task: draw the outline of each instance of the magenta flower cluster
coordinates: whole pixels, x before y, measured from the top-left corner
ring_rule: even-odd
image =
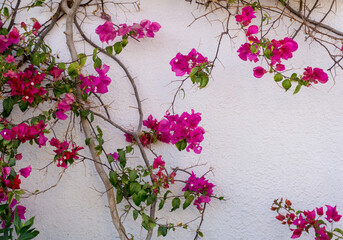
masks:
[[[185,73],[189,74],[193,68],[199,66],[203,64],[208,64],[208,59],[198,52],[193,48],[187,55],[184,55],[180,53],[177,53],[176,57],[173,58],[170,62],[171,68],[172,66],[172,71],[175,72],[176,76],[181,76],[185,75]]]
[[[38,143],[39,147],[44,146],[46,145],[46,141],[49,139],[44,136],[44,132],[46,125],[46,123],[45,125],[42,119],[37,125],[31,125],[33,126],[28,125],[25,123],[21,123],[16,126],[15,126],[10,129],[3,129],[0,133],[3,138],[4,139],[8,141],[15,140],[19,140],[23,143],[30,140],[36,139],[37,143]]]
[[[67,93],[66,95],[65,93],[65,98],[61,101],[58,104],[58,111],[56,113],[56,117],[59,119],[63,120],[67,119],[68,116],[64,113],[66,112],[70,110],[71,110],[71,106],[74,102],[75,100],[74,95],[71,93]]]
[[[238,51],[238,56],[244,61],[258,62],[261,52],[263,54],[269,66],[273,72],[281,72],[285,70],[285,66],[282,62],[282,60],[288,60],[292,58],[294,53],[298,48],[298,44],[291,38],[286,37],[286,38],[279,40],[272,39],[271,41],[265,38],[259,39],[255,36],[259,31],[258,26],[254,25],[249,26],[253,18],[255,18],[255,12],[251,6],[242,7],[242,14],[236,16],[236,21],[241,24],[244,31],[249,42],[242,44]],[[322,69],[309,67],[304,70],[302,81],[303,80],[309,83],[326,83],[328,80],[328,76]],[[260,66],[258,66],[253,69],[253,73],[256,78],[260,78],[267,73],[266,69]],[[248,25],[249,27],[245,29]],[[310,84],[305,85],[309,86]]]
[[[148,20],[143,20],[139,23],[134,23],[131,25],[124,24],[120,24],[118,28],[116,28],[112,22],[108,21],[106,21],[103,25],[99,25],[96,29],[96,32],[99,36],[101,42],[104,42],[109,43],[107,42],[112,41],[118,36],[124,36],[129,35],[133,37],[138,39],[146,37],[152,38],[155,36],[155,32],[157,32],[160,30],[161,26],[160,24],[156,22],[152,22]]]
[[[20,35],[18,29],[15,27],[13,27],[11,31],[11,32],[6,35],[0,35],[0,53],[4,52],[6,50],[13,44],[18,44],[20,40]]]
[[[13,199],[9,205],[9,206],[11,212],[12,220],[13,222],[14,216],[14,212],[16,208],[18,215],[20,219],[25,220],[26,207],[21,205],[19,205],[18,201],[15,199]],[[4,192],[1,192],[0,195],[0,204],[4,204],[8,203],[8,198]],[[3,221],[1,227],[4,228],[6,223],[6,221]]]
[[[251,6],[247,6],[243,8],[242,9],[242,14],[238,15],[235,16],[237,22],[242,23],[243,26],[248,26],[253,18],[256,18],[255,13],[252,7]]]
[[[296,211],[291,207],[292,203],[286,199],[284,207],[282,204],[282,200],[278,203],[276,199],[273,203],[278,205],[278,207],[272,207],[271,210],[277,210],[278,214],[275,218],[283,223],[281,224],[288,224],[292,233],[291,239],[295,239],[300,237],[305,230],[307,233],[310,228],[314,229],[316,235],[315,240],[327,240],[331,239],[328,233],[327,224],[321,219],[324,215],[324,207],[317,208],[311,211],[308,210],[304,211]],[[325,219],[330,223],[337,222],[341,220],[342,215],[339,215],[335,207],[329,206],[331,205],[326,205]],[[280,208],[283,208],[288,212],[284,215],[279,212]]]
[[[31,103],[34,101],[35,97],[40,97],[48,92],[41,86],[41,84],[45,77],[44,73],[39,73],[34,68],[32,64],[23,71],[17,73],[10,70],[2,75],[7,78],[8,78],[7,83],[11,89],[11,96],[21,96],[23,101]]]
[[[68,150],[69,148],[71,143],[70,141],[68,142],[65,140],[62,142],[55,138],[52,138],[49,142],[51,146],[53,146],[57,149],[53,151],[56,153],[55,159],[57,160],[57,167],[62,167],[66,169],[67,169],[68,165],[68,164],[72,164],[75,160],[79,159],[78,155],[78,151],[79,151],[85,148],[77,146],[76,147],[73,143],[69,152]]]
[[[80,88],[84,90],[84,92],[88,93],[90,92],[103,94],[108,92],[108,86],[111,82],[111,79],[106,75],[109,70],[109,66],[105,65],[103,65],[101,69],[97,68],[96,69],[97,72],[99,76],[98,77],[94,76],[86,76],[86,77],[81,74],[79,77],[81,83]]]
[[[203,208],[202,203],[208,203],[212,200],[210,198],[213,193],[213,187],[215,187],[215,185],[211,183],[203,176],[199,178],[192,172],[191,176],[187,179],[185,187],[181,190],[184,191],[189,191],[197,196],[198,196],[194,201],[194,205],[197,206],[197,209],[200,210]]]
[[[173,184],[175,181],[174,179],[176,175],[176,172],[172,172],[172,173],[168,175],[166,171],[166,174],[164,173],[165,169],[165,161],[162,160],[162,156],[159,156],[154,159],[154,160],[152,168],[154,169],[158,169],[157,173],[152,173],[151,176],[153,180],[154,185],[153,190],[153,194],[155,194],[156,195],[159,191],[161,187],[165,188],[165,189],[169,188],[169,183]]]
[[[165,143],[170,143],[175,144],[181,141],[186,141],[187,145],[186,149],[188,152],[192,149],[195,153],[200,154],[203,148],[200,145],[204,138],[203,136],[205,131],[202,127],[198,126],[201,120],[201,113],[196,113],[192,110],[191,114],[184,112],[179,116],[178,114],[172,115],[168,112],[160,122],[159,122],[150,115],[147,120],[143,120],[143,125],[152,130],[155,135],[156,133],[157,139]]]

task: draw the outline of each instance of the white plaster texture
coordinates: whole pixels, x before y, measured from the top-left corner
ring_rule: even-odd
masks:
[[[185,85],[186,97],[177,99],[176,106],[177,112],[195,110],[202,113],[202,125],[206,131],[202,154],[179,152],[171,146],[159,144],[154,149],[164,156],[168,166],[180,166],[185,167],[199,163],[208,163],[196,170],[200,175],[212,167],[214,175],[207,175],[215,185],[215,192],[226,197],[226,201],[212,201],[208,208],[202,230],[207,240],[277,240],[290,239],[291,232],[275,219],[275,213],[269,210],[274,199],[282,197],[290,199],[298,209],[309,209],[326,204],[337,205],[338,211],[343,212],[342,172],[343,168],[343,79],[341,74],[336,76],[335,80],[331,77],[327,84],[301,90],[300,94],[285,93],[273,80],[271,74],[256,80],[252,74],[253,64],[241,61],[236,52],[244,38],[238,31],[232,42],[227,37],[223,40],[213,77],[205,89],[199,90],[188,81]],[[214,20],[223,18],[224,14],[209,15],[210,22],[203,18],[188,27],[193,20],[192,14],[199,15],[203,10],[182,0],[142,0],[139,12],[133,8],[114,7],[109,9],[114,22],[137,22],[145,18],[158,22],[163,26],[154,39],[145,39],[139,42],[131,41],[119,56],[135,77],[142,98],[145,117],[151,114],[160,119],[168,108],[178,84],[175,75],[171,72],[169,62],[178,52],[187,53],[194,48],[211,59],[215,56],[218,38],[222,28],[221,23]],[[35,197],[23,200],[29,216],[36,216],[35,225],[40,231],[39,240],[117,239],[117,234],[111,222],[106,198],[100,193],[105,190],[90,161],[68,168],[57,187]],[[111,66],[110,76],[112,80],[109,93],[105,95],[106,103],[111,104],[113,119],[128,128],[134,128],[138,118],[131,88],[123,72],[109,58],[103,57],[103,61]],[[24,188],[31,191],[45,189],[56,182],[61,169],[50,166],[47,173],[39,170],[52,160],[52,149],[27,146],[21,147],[26,157],[21,163],[24,167],[29,162],[34,169],[29,179],[23,182]],[[304,36],[298,35],[299,49],[288,65],[301,74],[303,67],[312,66],[327,69],[330,65],[329,57],[316,43],[304,42]],[[58,28],[49,34],[47,41],[62,60],[70,60],[63,32],[64,25],[61,19]],[[104,126],[106,146],[113,151],[126,145],[120,132],[99,121]],[[85,22],[87,35],[100,44],[94,29],[104,21],[93,16]],[[166,210],[166,219],[173,221],[186,221],[196,214],[195,207],[185,212],[179,211],[171,216]],[[129,232],[134,234],[136,239],[143,239],[145,231],[129,216],[125,222]],[[193,239],[193,234],[187,230],[178,230],[167,235],[166,239]],[[329,21],[342,31],[343,10],[339,1],[337,15]],[[91,54],[92,50],[84,43],[75,41],[79,52],[85,51]],[[49,14],[34,10],[37,20],[46,19]],[[282,24],[274,34],[281,39],[286,28]],[[88,61],[86,71],[92,72],[92,62]],[[61,136],[66,127],[62,124],[58,129]],[[85,140],[80,132],[78,136],[80,143]],[[135,156],[131,164],[140,160]],[[301,239],[313,239],[305,236]],[[26,17],[31,17],[29,10]],[[119,208],[125,208],[122,203]]]

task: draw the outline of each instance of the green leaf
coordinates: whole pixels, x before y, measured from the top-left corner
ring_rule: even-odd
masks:
[[[29,103],[25,101],[20,101],[19,103],[19,107],[22,112],[25,112],[28,107]]]
[[[117,190],[116,193],[116,199],[118,205],[122,200],[123,198],[123,192],[121,190]]]
[[[138,210],[134,210],[133,213],[133,219],[136,220],[138,218],[139,212]]]
[[[201,89],[207,86],[207,85],[209,81],[209,76],[207,74],[203,74],[201,78],[199,88]]]
[[[168,229],[167,226],[159,226],[158,231],[158,236],[161,236],[161,234],[164,238],[167,234]]]
[[[23,55],[24,51],[24,49],[23,48],[19,48],[16,54],[16,57],[19,57]]]
[[[133,193],[132,199],[135,204],[135,205],[139,207],[141,202],[141,200],[139,196],[135,193],[134,195]]]
[[[337,228],[335,228],[334,231],[340,233],[343,237],[343,231],[341,229]]]
[[[15,103],[13,99],[14,98],[7,98],[3,100],[3,111],[4,109],[3,114],[4,118],[8,117],[12,111],[13,109],[13,107]]]
[[[184,140],[181,140],[175,144],[175,145],[179,151],[181,151],[185,149],[187,147],[187,143],[186,139],[182,139]]]
[[[293,80],[297,78],[297,74],[295,73],[294,72],[291,76],[292,81]]]
[[[268,49],[267,48],[264,52],[264,54],[269,60],[272,54],[272,50]]]
[[[95,61],[97,57],[97,53],[98,49],[96,47],[93,51],[93,53],[92,57],[93,61]]]
[[[21,219],[19,217],[18,212],[16,207],[14,214],[14,218],[13,223],[15,225],[15,229],[17,234],[19,233],[19,229],[20,229],[22,224],[21,223]]]
[[[137,171],[135,170],[131,170],[129,174],[129,177],[130,181],[134,181],[138,176]]]
[[[66,64],[64,63],[58,63],[57,66],[59,69],[64,70],[66,69]]]
[[[291,84],[290,80],[287,79],[283,81],[282,84],[283,87],[286,91],[291,88],[292,84]]]
[[[293,94],[297,94],[300,90],[302,85],[299,83],[296,88]]]
[[[9,9],[6,7],[4,7],[4,11],[3,11],[5,16],[8,17],[9,17]]]
[[[76,62],[74,62],[70,64],[68,68],[68,73],[70,77],[75,78],[79,75],[79,71],[80,67],[78,63]]]
[[[163,208],[165,201],[163,200],[161,200],[159,204],[159,206],[158,210],[161,210]]]
[[[180,207],[181,202],[180,198],[177,197],[173,199],[172,202],[172,207],[171,211],[174,211]]]
[[[130,185],[129,189],[130,187],[130,192],[131,194],[138,193],[141,189],[141,185],[137,182],[132,182],[131,184],[130,182]]]
[[[80,114],[81,112],[81,117],[86,118],[88,117],[86,116],[88,116],[90,112],[87,110],[81,110]]]
[[[126,146],[126,153],[128,153],[132,152],[133,148],[132,146]]]
[[[113,55],[113,46],[107,46],[106,48],[106,52],[110,55]]]
[[[36,51],[31,57],[31,60],[32,64],[37,65],[35,66],[39,66],[40,62],[39,56],[40,52]]]
[[[87,60],[87,56],[83,53],[79,54],[78,55],[79,60],[80,62],[80,67],[83,67],[85,64]]]
[[[94,69],[99,68],[101,68],[102,64],[102,60],[98,57],[96,57],[96,59],[94,61]]]
[[[121,42],[116,42],[113,47],[114,47],[114,50],[116,54],[118,54],[122,51],[123,47]]]
[[[193,201],[195,197],[193,196],[195,195],[191,195],[187,197],[183,205],[183,209],[186,209]]]
[[[283,78],[282,74],[278,73],[274,75],[274,79],[277,83],[278,82],[283,80]]]
[[[127,38],[123,38],[122,41],[122,47],[125,47],[128,43],[128,39]]]
[[[91,138],[86,138],[85,140],[85,144],[88,146],[90,144]]]
[[[191,77],[195,75],[199,70],[199,67],[194,67],[191,71],[189,75]]]
[[[143,189],[139,191],[138,194],[138,195],[143,202],[145,198],[146,199],[147,194],[145,190],[143,190]],[[150,205],[149,203],[148,205]]]
[[[173,193],[169,190],[164,194],[164,198],[163,196],[164,199],[165,201],[169,193]]]
[[[114,157],[111,155],[107,155],[108,162],[111,163],[114,161]]]
[[[199,236],[202,237],[204,236],[202,232],[200,231],[198,231]]]
[[[109,176],[110,181],[114,187],[115,186],[117,185],[117,172],[113,171],[110,171]]]

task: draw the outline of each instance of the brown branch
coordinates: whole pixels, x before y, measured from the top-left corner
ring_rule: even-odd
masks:
[[[101,162],[101,160],[97,153],[95,149],[95,145],[94,136],[92,135],[90,127],[88,122],[86,118],[81,117],[81,124],[84,131],[85,137],[90,139],[89,149],[94,160],[96,170],[99,175],[105,186],[105,189],[109,189],[107,192],[107,197],[110,209],[113,224],[116,228],[118,233],[121,240],[128,240],[125,229],[120,220],[114,195],[113,187],[102,165],[96,162]],[[73,61],[77,61],[78,59],[77,52],[74,44],[73,35],[73,23],[76,12],[82,0],[75,0],[71,8],[68,7],[66,0],[62,0],[62,8],[67,16],[66,21],[66,32],[65,30],[67,45]],[[76,93],[76,97],[78,102],[82,104],[81,90],[77,87]]]

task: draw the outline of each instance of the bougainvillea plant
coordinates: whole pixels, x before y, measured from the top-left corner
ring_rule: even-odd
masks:
[[[77,17],[79,8],[87,8],[91,1],[82,4],[81,0],[59,2],[56,12],[46,23],[40,23],[34,18],[26,22],[16,23],[16,17],[20,10],[20,1],[12,8],[12,1],[5,1],[0,8],[0,86],[3,107],[0,120],[0,185],[0,207],[1,239],[33,239],[40,233],[33,227],[34,217],[26,220],[25,207],[19,202],[25,191],[20,188],[21,181],[29,177],[32,169],[28,162],[25,168],[17,169],[17,161],[28,161],[29,156],[19,152],[19,147],[23,144],[30,144],[42,149],[48,144],[53,147],[54,156],[50,162],[64,170],[77,161],[91,160],[105,187],[113,223],[121,239],[133,239],[134,235],[127,233],[119,213],[119,204],[125,203],[123,215],[131,214],[147,232],[146,240],[152,238],[153,230],[157,228],[157,236],[165,236],[172,230],[179,228],[188,229],[190,224],[200,218],[195,229],[195,239],[203,236],[201,228],[203,222],[206,206],[213,203],[213,199],[224,199],[215,195],[215,185],[204,175],[173,166],[173,162],[161,154],[156,153],[153,146],[158,142],[174,145],[179,151],[186,150],[187,154],[202,154],[205,130],[201,125],[201,113],[194,110],[174,113],[175,96],[171,108],[166,110],[163,118],[159,121],[149,113],[144,118],[142,103],[136,83],[129,70],[117,57],[130,41],[138,40],[144,45],[144,38],[156,38],[161,27],[160,23],[144,19],[138,23],[129,24],[112,22],[110,15],[105,12],[103,0],[99,5],[100,15],[96,11],[92,13],[107,21],[93,29],[99,39],[106,47],[99,46],[88,37]],[[235,18],[248,39],[237,51],[241,60],[262,63],[252,70],[255,77],[260,78],[268,72],[273,73],[275,82],[282,81],[282,85],[285,90],[290,89],[293,81],[298,84],[294,92],[299,92],[301,86],[328,82],[328,76],[321,68],[307,66],[302,74],[294,73],[289,76],[284,75],[285,61],[291,59],[298,48],[296,41],[289,37],[278,40],[256,35],[263,32],[259,26],[252,24],[260,6],[255,2],[240,7]],[[139,120],[134,130],[129,130],[112,120],[108,108],[102,101],[102,95],[108,93],[112,80],[109,76],[110,64],[102,61],[104,55],[117,64],[124,72],[134,92]],[[314,219],[323,217],[323,208],[315,211],[294,212],[289,201],[283,206],[282,200],[273,206],[278,214],[277,219],[288,224],[293,232],[292,238],[298,237],[310,228],[314,228],[317,239],[329,239],[341,230],[329,231],[323,221]],[[178,52],[169,62],[171,69],[177,77],[185,77],[177,92],[188,77],[200,90],[208,85],[212,69],[216,59],[211,61],[193,47],[187,55]],[[44,41],[45,37],[63,15],[65,19],[65,29],[66,41],[72,61],[59,63],[52,50]],[[126,145],[108,149],[104,145],[104,133],[101,126],[95,124],[95,118],[105,121],[112,127],[121,131],[121,137],[126,139]],[[170,211],[183,211],[191,205],[198,216],[188,222],[181,220],[175,224],[157,216],[159,210],[166,208]],[[74,40],[74,25],[79,32],[83,40],[95,49],[90,60],[85,53],[78,53]],[[86,142],[76,142],[72,135],[73,121],[80,121]],[[327,205],[326,220],[331,223],[339,221],[341,217],[334,207]],[[55,136],[54,127],[58,121],[68,126],[64,136]],[[140,163],[136,165],[130,161],[129,157],[134,151],[139,152]],[[37,0],[22,9],[43,6],[45,1]],[[11,116],[19,111],[32,117],[18,119]],[[94,69],[90,72],[83,69],[88,60],[92,61]],[[83,148],[88,148],[92,156],[83,156]],[[280,209],[287,211],[286,215],[279,214]],[[228,6],[240,1],[227,1]],[[148,151],[155,157],[148,157]]]
[[[334,223],[340,222],[342,216],[337,212],[336,208],[329,205],[325,205],[325,207],[316,207],[316,209],[311,210],[295,210],[292,206],[292,202],[287,199],[284,202],[282,197],[280,200],[276,199],[270,209],[278,214],[275,218],[280,221],[283,225],[287,225],[292,233],[291,239],[296,239],[301,237],[304,232],[314,234],[314,239],[317,240],[343,239],[343,232],[340,228],[334,227]]]

